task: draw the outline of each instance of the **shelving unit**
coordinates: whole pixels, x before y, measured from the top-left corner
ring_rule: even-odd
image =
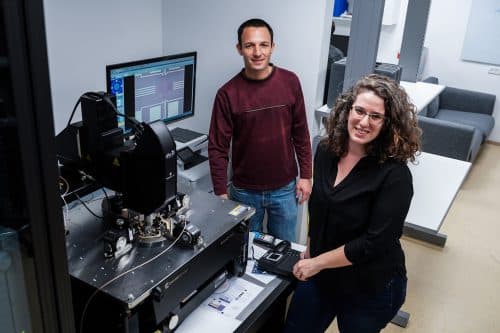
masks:
[[[386,0],[384,7],[384,12],[382,20],[382,25],[389,26],[397,24],[398,20],[398,16],[401,6],[401,0]],[[336,35],[349,36],[350,34],[351,17],[340,16],[338,17],[333,17],[336,27],[335,32]]]

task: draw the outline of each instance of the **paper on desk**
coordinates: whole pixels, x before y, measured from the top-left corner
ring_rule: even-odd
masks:
[[[256,245],[253,245],[251,250],[250,251],[253,251],[253,256],[254,259],[258,259],[264,255],[268,250]]]
[[[254,278],[266,284],[270,283],[270,282],[276,278],[276,275],[272,274],[264,273],[254,273],[254,266],[257,264],[256,261],[248,261],[245,274]]]
[[[225,316],[231,318],[235,319],[257,296],[264,288],[240,278],[232,278],[219,287],[213,294],[204,301],[200,307],[204,307],[209,310]]]
[[[234,332],[238,328],[241,323],[239,320],[227,317],[221,318],[222,315],[209,310],[207,308],[200,306],[191,313],[181,324],[176,331],[178,333],[205,332]],[[211,329],[206,329],[208,325]]]

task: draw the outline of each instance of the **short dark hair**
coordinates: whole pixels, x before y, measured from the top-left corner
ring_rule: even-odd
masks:
[[[416,153],[420,150],[422,132],[417,123],[416,108],[410,101],[406,92],[393,80],[387,77],[375,74],[371,74],[362,78],[358,82],[339,97],[328,119],[326,128],[327,132],[327,138],[321,142],[326,145],[330,151],[341,157],[347,153],[349,136],[347,126],[350,111],[355,100],[360,93],[370,91],[384,100],[385,120],[382,128],[377,138],[367,145],[367,154],[375,156],[381,163],[390,158],[403,162],[410,161],[414,162]]]
[[[250,27],[263,27],[267,28],[270,34],[271,38],[271,43],[273,43],[273,30],[269,24],[265,21],[261,19],[257,18],[252,18],[242,23],[239,27],[237,32],[238,34],[238,43],[241,47],[242,45],[242,35],[245,28]]]

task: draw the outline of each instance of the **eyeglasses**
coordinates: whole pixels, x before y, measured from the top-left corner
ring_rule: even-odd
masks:
[[[351,110],[353,111],[352,114],[355,118],[360,120],[364,119],[365,116],[368,116],[370,123],[377,125],[381,124],[384,121],[385,117],[383,114],[377,113],[369,113],[362,109],[363,108],[353,106]]]

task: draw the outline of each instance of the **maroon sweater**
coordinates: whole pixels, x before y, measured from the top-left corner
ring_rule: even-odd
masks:
[[[300,178],[312,178],[312,154],[303,96],[299,80],[294,73],[280,68],[274,67],[270,76],[263,80],[252,80],[245,77],[243,70],[218,90],[214,103],[209,133],[208,153],[214,190],[217,195],[227,193],[227,170],[230,145],[232,139],[232,154],[233,184],[237,187],[253,190],[272,190],[286,185],[298,175],[295,153],[300,169]]]

